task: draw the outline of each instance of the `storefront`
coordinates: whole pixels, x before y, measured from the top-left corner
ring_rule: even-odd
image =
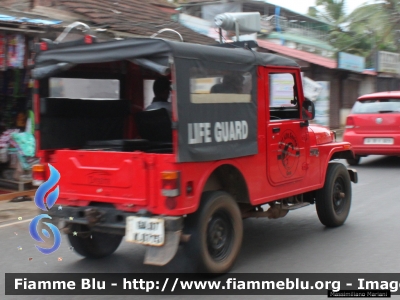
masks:
[[[20,181],[23,169],[18,166],[18,158],[13,148],[13,134],[25,131],[29,113],[31,108],[30,91],[31,90],[28,66],[28,59],[29,55],[28,48],[29,39],[25,35],[17,33],[18,34],[4,32],[0,32],[0,163],[2,164],[0,168],[2,180]],[[11,183],[9,181],[10,188],[14,188]]]
[[[376,88],[378,92],[383,91],[396,91],[400,89],[400,54],[396,53],[389,52],[383,51],[378,51],[376,55],[376,68],[378,73],[377,84],[377,88]]]
[[[28,53],[26,45],[28,41],[24,35],[20,34],[12,34],[0,33],[0,132],[3,132],[8,129],[17,129],[24,130],[25,128],[27,116],[26,113],[30,89],[29,78],[29,72],[27,68],[27,59]]]
[[[31,50],[33,43],[37,42],[41,37],[45,37],[47,32],[46,28],[50,27],[53,22],[45,20],[32,20],[32,22],[36,22],[41,21],[40,25],[26,25],[30,20],[25,18],[18,18],[2,15],[0,18],[0,191],[3,187],[8,190],[24,190],[30,187],[30,167],[35,160],[34,153],[35,142],[33,134],[33,121],[32,102],[33,82],[30,77],[30,68],[33,62],[33,54]],[[50,23],[47,26],[41,23]]]

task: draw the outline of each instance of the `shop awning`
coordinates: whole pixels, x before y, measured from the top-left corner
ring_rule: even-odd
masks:
[[[4,15],[0,14],[0,21],[7,22],[11,22],[28,23],[44,25],[56,25],[62,23],[62,21],[57,20],[39,19],[35,19],[24,17],[17,17],[6,15]]]

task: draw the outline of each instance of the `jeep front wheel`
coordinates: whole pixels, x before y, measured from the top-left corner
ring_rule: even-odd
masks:
[[[317,191],[316,196],[316,207],[318,216],[322,224],[328,227],[336,227],[342,225],[348,217],[351,204],[351,182],[350,177],[346,168],[343,164],[337,163],[329,163],[328,166],[325,183],[323,188]]]
[[[186,250],[189,258],[194,261],[197,271],[211,273],[225,273],[229,271],[233,265],[240,250],[243,236],[243,228],[241,214],[237,204],[229,194],[219,191],[215,192],[206,192],[203,194],[200,206],[197,212],[187,217],[185,221],[185,231],[191,235],[189,241],[186,246]]]

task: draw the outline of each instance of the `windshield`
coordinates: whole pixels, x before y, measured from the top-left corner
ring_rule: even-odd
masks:
[[[400,99],[370,99],[372,100],[367,100],[357,101],[354,106],[353,109],[352,113],[357,114],[383,113],[400,113]]]

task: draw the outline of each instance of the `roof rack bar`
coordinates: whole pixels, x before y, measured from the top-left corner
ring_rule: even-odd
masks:
[[[175,30],[167,28],[165,28],[158,31],[158,32],[150,36],[150,38],[153,38],[157,36],[157,35],[166,31],[170,31],[176,33],[180,38],[182,43],[183,42],[184,42],[183,38],[181,34]]]
[[[57,38],[54,42],[58,43],[62,41],[68,34],[72,29],[80,25],[84,26],[86,29],[86,30],[90,32],[91,30],[91,29],[87,24],[80,22],[75,22],[67,26],[64,30]]]

